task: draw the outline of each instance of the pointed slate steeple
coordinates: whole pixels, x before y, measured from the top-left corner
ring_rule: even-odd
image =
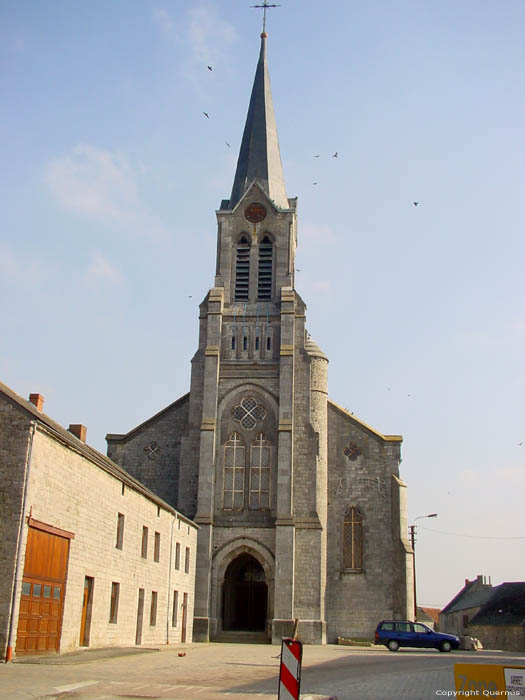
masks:
[[[284,180],[270,86],[270,81],[266,55],[266,43],[267,35],[264,31],[261,35],[261,47],[242,141],[231,195],[228,208],[233,209],[255,179],[279,209],[288,209],[289,205]]]

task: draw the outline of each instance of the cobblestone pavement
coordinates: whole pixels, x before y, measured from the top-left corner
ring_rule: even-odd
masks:
[[[0,664],[0,700],[253,700],[257,698],[277,698],[280,647],[268,645],[214,644],[196,644],[150,650],[92,650],[60,657],[39,658],[37,663]],[[430,650],[403,650],[394,654],[382,648],[353,648],[328,645],[304,647],[301,690],[305,700],[312,694],[316,699],[331,697],[344,700],[439,700],[436,690],[454,690],[453,669],[455,663],[480,663],[525,665],[525,655],[490,652],[456,652],[444,654]]]

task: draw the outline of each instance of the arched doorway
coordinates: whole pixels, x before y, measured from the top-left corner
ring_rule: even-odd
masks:
[[[223,606],[222,617],[224,630],[264,631],[266,626],[268,591],[264,570],[260,563],[251,554],[243,553],[231,562],[225,572],[223,587]]]

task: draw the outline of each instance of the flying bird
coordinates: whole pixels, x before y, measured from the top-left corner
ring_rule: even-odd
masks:
[[[519,446],[522,446],[524,444],[523,441],[516,444]]]
[[[319,184],[316,182],[311,183],[314,185],[315,185]]]
[[[338,152],[335,152],[332,157],[335,158],[339,157],[338,156]]]
[[[417,207],[419,203],[417,202],[413,202],[414,206]]]
[[[230,144],[226,141],[225,140],[225,144],[226,144],[228,148],[231,148]]]
[[[212,66],[208,65],[207,67],[209,71],[212,71],[213,70]]]
[[[204,116],[209,119],[209,114],[205,112],[203,112]]]
[[[313,157],[318,158],[320,157],[320,155],[316,155]]]

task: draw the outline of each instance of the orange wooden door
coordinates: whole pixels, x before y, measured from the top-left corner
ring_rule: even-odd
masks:
[[[29,527],[28,534],[19,615],[16,649],[16,653],[22,655],[59,650],[64,595],[69,547],[69,540],[50,533]]]

